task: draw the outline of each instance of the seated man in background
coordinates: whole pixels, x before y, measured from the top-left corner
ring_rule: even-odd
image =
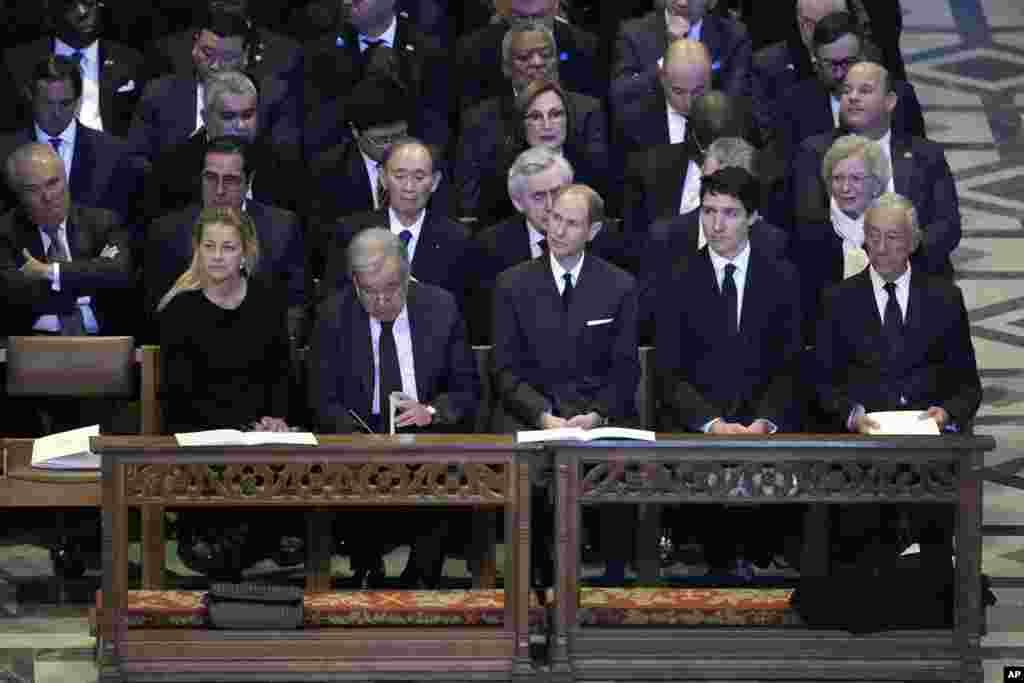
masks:
[[[969,432],[983,395],[962,291],[950,281],[930,275],[913,264],[911,256],[924,239],[914,205],[904,196],[888,192],[877,199],[865,214],[864,231],[869,267],[826,291],[816,337],[817,393],[821,409],[835,429],[867,434],[880,427],[869,412],[910,409],[935,420],[941,432]],[[892,548],[893,558],[913,542],[920,542],[922,553],[933,552],[948,559],[952,551],[953,508],[948,505],[916,506],[912,513],[898,506],[853,506],[839,512],[840,537],[845,555],[855,557],[867,551],[874,540]],[[901,516],[906,523],[902,530],[896,527]]]
[[[759,240],[751,240],[751,230],[757,219],[759,187],[753,177],[741,168],[724,168],[710,175],[703,183],[700,225],[708,243],[687,259],[679,259],[670,274],[658,283],[656,322],[656,366],[658,370],[659,419],[661,431],[721,434],[768,434],[799,431],[803,408],[794,400],[796,371],[800,348],[800,293],[796,269]],[[745,572],[750,561],[767,566],[780,547],[772,547],[771,529],[779,525],[785,511],[747,508],[720,508],[717,523],[712,523],[702,511],[698,536],[702,538],[709,570],[728,569],[738,560]]]
[[[409,430],[470,432],[480,396],[480,386],[475,361],[467,339],[465,324],[453,296],[439,287],[412,279],[408,251],[400,238],[385,228],[369,228],[356,235],[347,246],[350,286],[338,289],[321,304],[313,341],[310,381],[317,427],[321,433],[348,433],[366,429],[385,434],[389,428],[389,396],[396,391],[408,397],[399,401],[396,427],[399,434]],[[396,525],[385,528],[406,530],[402,538],[417,539],[402,578],[403,586],[438,586],[444,559],[442,544],[453,520],[443,514],[423,514],[412,528]],[[397,532],[382,533],[378,517],[356,519],[346,514],[337,524],[344,538],[351,540],[353,568],[357,583],[378,586],[383,579],[382,552],[395,543]]]

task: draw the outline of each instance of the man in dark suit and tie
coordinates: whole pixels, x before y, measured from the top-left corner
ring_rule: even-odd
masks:
[[[347,263],[351,286],[340,288],[322,303],[314,336],[311,382],[317,426],[322,433],[348,433],[366,428],[386,433],[389,427],[389,395],[400,391],[405,397],[398,404],[397,433],[410,430],[465,432],[472,423],[480,396],[479,379],[462,316],[452,295],[438,287],[412,279],[406,244],[387,228],[369,228],[355,237],[348,246]],[[403,574],[403,584],[436,587],[440,580],[443,557],[441,543],[454,520],[448,515],[426,515],[409,529],[404,516],[402,526],[382,526],[377,516],[360,523],[349,514],[339,518],[340,534],[354,545],[352,562],[358,583],[378,584],[383,577],[380,555],[397,537],[415,539],[415,550]]]
[[[367,227],[385,226],[401,239],[408,252],[412,275],[417,281],[438,285],[453,295],[464,317],[470,297],[478,282],[477,272],[480,267],[481,253],[467,228],[428,204],[441,181],[441,176],[432,148],[412,137],[394,142],[382,161],[381,178],[386,201],[381,209],[342,218],[334,227],[333,241],[328,258],[326,281],[329,287],[343,288],[349,283],[345,265],[346,250],[353,237]]]
[[[459,84],[458,98],[460,111],[490,97],[501,95],[509,87],[501,71],[502,56],[501,52],[502,38],[511,24],[526,20],[541,20],[553,30],[559,51],[558,60],[559,81],[566,89],[601,99],[605,97],[608,82],[606,65],[597,37],[574,26],[557,17],[559,0],[509,0],[501,10],[501,19],[461,38],[456,45],[455,56],[456,73],[452,77]]]
[[[262,127],[260,94],[250,77],[238,71],[220,71],[209,76],[204,89],[203,127],[187,139],[166,148],[155,160],[147,184],[145,200],[145,216],[151,221],[200,200],[201,188],[194,171],[201,167],[210,141],[226,136],[243,138],[250,146],[247,162],[249,185],[246,189],[246,198],[293,211],[297,211],[304,193],[300,179],[302,175],[296,150],[287,150],[273,144],[270,133]]]
[[[242,209],[253,219],[260,245],[260,269],[254,276],[264,279],[287,292],[289,334],[292,339],[302,340],[304,336],[307,298],[307,282],[305,268],[306,251],[299,217],[290,211],[248,198],[246,192],[253,174],[249,161],[250,148],[244,138],[216,138],[207,145],[203,159],[191,173],[199,175],[202,204],[194,203],[160,218],[151,225],[147,233],[145,263],[143,273],[145,284],[145,312],[151,317],[160,299],[189,266],[193,248],[192,239],[193,227],[202,208],[217,207]]]
[[[245,71],[249,66],[249,58],[252,48],[253,34],[244,18],[234,13],[216,12],[206,15],[205,25],[194,34],[192,50],[193,71],[186,73],[172,73],[156,79],[148,84],[135,112],[128,137],[133,153],[153,163],[167,147],[183,142],[204,127],[205,83],[215,73],[225,71]],[[285,82],[271,75],[262,79],[259,84],[261,125],[275,145],[296,155],[301,148],[301,104],[298,98],[290,96]]]
[[[104,208],[118,212],[123,219],[130,219],[131,198],[137,194],[142,184],[142,173],[131,161],[125,141],[109,134],[89,128],[75,118],[82,95],[82,79],[80,67],[69,58],[57,54],[43,57],[35,68],[28,88],[23,94],[30,101],[33,114],[31,126],[0,138],[0,160],[6,159],[15,149],[30,142],[43,142],[52,145],[64,163],[73,202],[86,206]],[[14,192],[0,192],[0,211],[5,211],[18,203]]]
[[[120,136],[126,134],[136,102],[144,84],[143,57],[139,52],[127,46],[104,37],[99,3],[94,0],[77,1],[56,0],[50,3],[51,18],[55,33],[6,50],[2,59],[11,80],[21,92],[29,86],[35,68],[42,58],[52,54],[68,56],[80,65],[84,83],[81,107],[78,117],[86,126]],[[21,125],[29,124],[30,112],[22,109]],[[18,98],[12,97],[4,107],[19,106]]]
[[[403,85],[413,116],[408,122],[412,134],[443,149],[448,145],[450,134],[449,120],[452,102],[450,85],[454,80],[449,73],[448,54],[435,37],[421,29],[406,13],[397,11],[396,0],[362,0],[358,2],[341,2],[336,31],[311,40],[305,47],[305,71],[307,158],[312,159],[317,152],[346,140],[349,132],[344,124],[349,118],[342,105],[357,84],[370,73],[383,71]]]
[[[777,148],[787,161],[791,158],[802,141],[814,135],[830,132],[839,125],[840,101],[849,69],[857,62],[870,58],[878,50],[866,42],[851,14],[840,12],[825,17],[816,25],[812,44],[817,63],[818,78],[808,78],[791,87],[773,106],[776,118],[774,133]],[[923,115],[913,87],[904,81],[894,81],[892,85],[898,99],[892,114],[892,128],[899,133],[910,136],[926,137]]]
[[[910,199],[914,204],[924,235],[922,247],[911,256],[914,265],[929,273],[951,276],[953,272],[950,255],[961,239],[961,221],[955,184],[942,147],[938,144],[892,130],[891,121],[898,98],[885,68],[875,63],[861,62],[852,66],[847,74],[840,104],[840,115],[845,131],[837,130],[809,138],[800,145],[787,175],[785,199],[792,212],[792,225],[808,222],[829,223],[829,195],[821,174],[822,162],[826,153],[836,139],[847,132],[862,135],[879,143],[891,161],[893,174],[886,191],[894,191]]]
[[[865,214],[865,246],[871,266],[827,290],[817,332],[818,398],[823,414],[829,416],[835,429],[869,434],[881,426],[869,414],[875,411],[910,410],[933,419],[943,432],[969,432],[981,400],[982,392],[963,294],[956,285],[944,278],[936,278],[919,269],[910,256],[923,240],[914,205],[905,197],[890,192],[879,198]],[[840,534],[848,551],[867,547],[870,537],[895,544],[897,554],[911,542],[920,542],[923,556],[935,547],[947,568],[951,549],[952,510],[947,506],[927,506],[914,512],[873,507],[872,513],[847,511],[840,514]],[[893,519],[901,515],[909,521],[909,536],[894,529]]]
[[[112,211],[85,207],[72,203],[62,160],[48,143],[30,143],[19,148],[7,158],[5,167],[7,181],[19,199],[19,206],[0,217],[0,274],[3,291],[3,325],[0,336],[40,334],[80,335],[87,334],[116,334],[123,331],[116,311],[104,308],[107,296],[133,286],[131,234]]]
[[[700,222],[708,243],[698,251],[678,260],[672,272],[658,283],[658,309],[656,313],[656,361],[660,406],[658,414],[660,430],[731,434],[767,434],[798,431],[802,421],[801,407],[794,397],[798,355],[800,351],[800,293],[796,269],[763,244],[765,240],[752,241],[750,232],[757,220],[759,185],[745,170],[733,167],[720,170],[703,180]],[[702,515],[703,522],[697,532],[702,537],[706,559],[712,571],[748,571],[749,561],[766,566],[783,545],[772,542],[772,527],[791,511],[757,509],[756,514],[728,507]]]
[[[731,18],[714,13],[706,13],[708,0],[666,0],[658,3],[656,9],[639,18],[622,23],[616,42],[612,79],[638,79],[648,81],[653,85],[659,62],[669,45],[679,39],[688,39],[705,44],[711,57],[712,87],[732,95],[750,96],[751,42],[746,29],[741,23]]]

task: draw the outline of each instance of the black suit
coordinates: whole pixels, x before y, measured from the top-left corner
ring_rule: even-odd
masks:
[[[365,74],[369,50],[361,52],[358,34],[353,26],[345,24],[339,33],[320,37],[305,45],[306,155],[310,160],[327,147],[345,141],[350,135],[344,110],[344,100]],[[409,121],[410,133],[442,148],[448,144],[450,136],[449,120],[452,97],[449,84],[451,80],[447,54],[435,38],[425,33],[406,17],[399,15],[392,51],[397,78],[407,88],[411,111],[415,115]]]
[[[516,211],[508,197],[507,172],[519,154],[526,149],[522,118],[516,111],[512,94],[486,99],[463,114],[456,156],[455,172],[458,216],[475,216],[481,225],[489,225],[514,215]],[[576,182],[589,185],[604,197],[608,188],[608,141],[607,118],[600,100],[569,91],[567,109],[572,112],[571,133],[564,144],[563,153],[573,166]]]
[[[887,410],[925,410],[932,406],[942,406],[962,429],[968,429],[981,401],[981,388],[965,305],[959,288],[950,282],[912,270],[905,318],[903,343],[897,348],[891,347],[882,333],[882,325],[868,268],[861,273],[846,280],[825,292],[823,317],[818,325],[816,355],[818,363],[818,398],[825,413],[831,417],[835,430],[845,430],[849,416],[855,405],[862,405],[867,412]]]
[[[451,78],[459,84],[458,98],[460,112],[489,97],[499,96],[507,90],[509,85],[502,71],[501,45],[509,24],[501,21],[483,27],[471,34],[461,38],[456,45],[454,69]],[[558,72],[559,80],[565,89],[600,99],[604,98],[608,84],[606,63],[601,55],[601,47],[596,36],[557,19],[554,23],[555,40],[559,52]]]
[[[906,137],[894,132],[891,139],[893,176],[895,191],[913,201],[923,233],[923,243],[911,259],[915,267],[934,274],[952,275],[950,255],[961,239],[961,220],[956,189],[951,171],[941,146],[923,139]],[[822,160],[834,141],[845,132],[838,130],[807,139],[800,145],[787,176],[786,202],[793,212],[792,226],[804,223],[826,223],[830,221],[829,195],[821,177]]]
[[[800,425],[799,408],[793,399],[795,366],[800,347],[799,284],[794,266],[762,250],[751,248],[741,308],[739,333],[731,338],[726,331],[725,308],[707,246],[678,266],[666,281],[657,314],[656,361],[661,405],[659,409],[660,428],[669,431],[698,431],[714,417],[746,424],[760,418],[771,420],[782,431],[792,431]]]
[[[566,315],[551,269],[550,258],[539,258],[515,266],[499,275],[494,295],[493,351],[496,403],[492,421],[493,431],[504,432],[538,428],[540,415],[545,412],[565,418],[594,411],[621,423],[636,417],[634,398],[639,377],[637,350],[637,291],[634,277],[594,255],[587,253],[574,289],[571,307]]]
[[[130,157],[126,143],[115,136],[89,128],[79,122],[76,127],[75,141],[69,186],[72,201],[85,206],[104,208],[117,212],[138,236],[142,228],[135,221],[133,202],[143,184],[142,172]],[[36,140],[35,125],[0,138],[0,162],[4,161],[18,147],[33,142],[49,143],[48,139]],[[5,185],[0,194],[0,212],[15,207],[17,200]]]
[[[71,204],[67,221],[67,238],[72,262],[60,264],[60,291],[53,291],[51,281],[30,279],[20,272],[22,250],[26,248],[35,259],[46,262],[39,230],[18,208],[0,216],[0,286],[3,290],[3,313],[0,317],[4,322],[0,337],[32,334],[32,328],[39,316],[50,314],[64,314],[72,312],[79,296],[93,296],[92,308],[98,322],[100,335],[123,332],[114,308],[107,309],[104,305],[106,299],[116,299],[116,290],[126,290],[133,286],[133,262],[130,232],[112,211]],[[107,244],[117,246],[118,254],[112,258],[103,258],[99,256]]]
[[[835,127],[831,106],[830,94],[817,78],[809,78],[791,87],[774,103],[775,115],[775,137],[777,148],[788,158],[795,154],[801,142],[812,136],[831,132]],[[925,125],[922,110],[913,87],[905,81],[895,81],[892,85],[899,99],[893,112],[892,127],[894,132],[906,136],[925,137]]]
[[[197,129],[197,82],[194,74],[173,74],[161,77],[148,84],[135,112],[128,135],[132,153],[154,162],[165,149],[189,139]],[[259,97],[258,115],[260,128],[284,156],[296,156],[301,148],[301,118],[299,101],[287,95],[287,85],[279,79],[269,77],[257,82]]]
[[[657,220],[679,215],[684,184],[691,160],[696,166],[696,173],[700,176],[701,159],[692,144],[669,144],[665,143],[638,150],[628,156],[623,189],[622,210],[626,234],[641,240],[647,233],[652,223]]]
[[[143,56],[136,50],[115,41],[100,39],[98,48],[99,68],[99,109],[104,131],[119,136],[126,136],[134,109],[144,86]],[[28,86],[32,71],[38,62],[53,53],[54,38],[44,37],[25,44],[7,49],[4,54],[4,61],[11,80],[18,88],[17,93],[9,93],[12,102],[23,102],[20,92]],[[23,126],[31,122],[31,112],[24,108],[20,120]]]
[[[708,48],[712,62],[712,88],[729,94],[746,96],[750,94],[751,46],[750,38],[743,24],[730,18],[709,14],[703,18],[700,42]],[[657,63],[664,55],[668,46],[667,26],[664,9],[657,9],[641,17],[624,22],[619,29],[615,47],[615,56],[612,72],[612,79],[631,79],[642,74],[654,74],[657,69]]]
[[[751,77],[755,118],[763,133],[767,134],[775,129],[778,113],[777,107],[781,104],[783,94],[792,87],[806,79],[815,77],[816,73],[807,50],[798,35],[790,39],[770,44],[753,53]]]
[[[281,294],[290,308],[304,304],[306,299],[305,251],[299,218],[294,213],[255,201],[249,201],[244,208],[255,224],[260,245],[260,260],[256,275]],[[160,299],[188,267],[192,257],[192,231],[200,211],[199,205],[194,204],[162,217],[151,225],[147,235],[144,273],[145,293],[145,309],[148,317],[152,315]]]

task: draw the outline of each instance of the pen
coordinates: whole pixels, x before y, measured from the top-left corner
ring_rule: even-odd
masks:
[[[359,424],[368,434],[373,434],[374,432],[369,426],[353,409],[349,408],[347,411]]]

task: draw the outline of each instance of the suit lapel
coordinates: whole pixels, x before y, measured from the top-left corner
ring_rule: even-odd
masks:
[[[114,85],[112,73],[114,65],[114,59],[108,48],[106,40],[100,39],[98,43],[97,55],[98,59],[97,70],[99,82],[99,107],[100,115],[105,130],[109,130],[114,121],[112,116],[113,110],[113,99]]]
[[[441,282],[443,278],[435,277],[439,274],[431,273],[433,263],[432,252],[439,247],[436,227],[431,212],[427,210],[424,217],[411,266],[413,275],[420,281],[431,282]]]
[[[360,407],[361,414],[367,416],[371,414],[375,376],[375,369],[373,357],[372,337],[370,333],[369,318],[353,290],[348,306],[353,307],[354,315],[343,315],[341,320],[355,320],[354,324],[349,331],[351,336],[350,359],[352,369],[351,376],[360,376],[362,393],[362,403]]]
[[[567,337],[573,342],[578,339],[586,323],[589,312],[588,294],[603,286],[598,280],[597,268],[594,255],[587,253],[578,277],[574,284],[574,289],[568,313],[567,328]],[[575,349],[574,345],[567,348]]]
[[[29,220],[22,210],[16,209],[18,231],[19,253],[22,247],[26,248],[35,259],[41,261],[45,261],[45,253],[43,247],[42,238],[38,227]]]
[[[721,34],[719,25],[709,13],[704,18],[701,30],[701,38],[700,42],[704,44],[710,54],[712,65],[718,60],[721,50]],[[713,81],[718,82],[720,70],[713,67],[712,76]]]
[[[83,125],[79,123],[76,128],[75,142],[72,154],[72,165],[69,183],[70,191],[76,196],[82,197],[85,191],[92,188],[87,188],[87,180],[89,173],[97,171],[96,166],[95,150],[88,137],[88,133]]]
[[[863,307],[861,318],[866,324],[863,337],[867,339],[877,338],[881,335],[882,325],[881,317],[879,312],[869,269],[865,269],[853,278],[859,278],[858,286],[864,294],[858,297]]]
[[[429,349],[428,342],[429,335],[426,334],[428,322],[428,316],[421,320],[418,314],[419,310],[417,306],[418,294],[416,283],[410,283],[407,301],[407,314],[409,319],[411,343],[414,350],[414,365],[417,394],[421,403],[425,402],[430,396],[428,382],[429,373],[426,364],[427,353],[416,354],[415,349]]]
[[[907,139],[893,135],[891,139],[892,165],[894,188],[896,192],[905,196],[911,196],[911,188],[915,165],[910,145]]]
[[[654,33],[655,37],[655,43],[656,53],[660,56],[666,52],[668,45],[668,36],[667,25],[664,10],[657,13],[655,24],[656,29]]]

